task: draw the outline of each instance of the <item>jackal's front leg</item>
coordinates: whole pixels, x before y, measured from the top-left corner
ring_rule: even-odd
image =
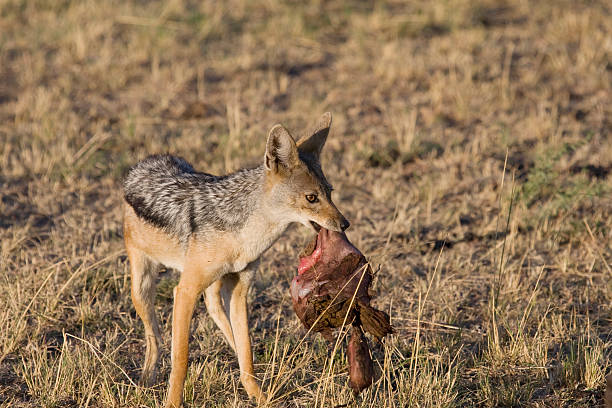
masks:
[[[172,335],[171,358],[172,367],[169,382],[169,386],[166,403],[166,407],[171,408],[177,408],[181,407],[184,384],[187,372],[188,362],[188,347],[190,324],[196,302],[202,290],[209,286],[214,280],[213,276],[208,276],[198,271],[193,271],[185,270],[177,286],[174,290],[174,302],[172,324]]]
[[[205,291],[205,300],[208,313],[221,331],[234,353],[236,349],[229,316],[229,306],[231,295],[229,292],[234,281],[226,276],[212,283]]]
[[[265,399],[265,395],[261,390],[254,373],[253,360],[251,345],[248,326],[247,299],[247,295],[251,280],[257,266],[256,263],[243,272],[234,275],[233,289],[231,294],[230,309],[230,316],[235,345],[240,368],[240,376],[242,384],[250,397],[260,401]]]

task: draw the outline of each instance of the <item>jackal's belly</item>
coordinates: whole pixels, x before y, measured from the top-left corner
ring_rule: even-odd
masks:
[[[232,259],[229,255],[224,259],[216,254],[211,254],[207,258],[200,256],[196,258],[187,256],[183,257],[174,257],[159,253],[147,254],[155,261],[169,268],[172,268],[182,273],[187,267],[209,273],[213,273],[221,276],[230,273],[243,271],[250,262],[243,260]],[[223,249],[219,249],[219,252],[224,252]]]
[[[126,247],[132,247],[144,253],[151,259],[168,267],[182,270],[185,258],[185,252],[177,239],[167,234],[162,230],[144,221],[137,216],[131,206],[125,204],[124,213],[124,236]]]

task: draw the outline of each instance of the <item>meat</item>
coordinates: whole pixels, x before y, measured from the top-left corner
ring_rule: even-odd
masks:
[[[371,297],[369,291],[373,276],[371,268],[362,253],[349,242],[345,234],[331,231],[321,228],[316,238],[301,253],[298,274],[293,280],[290,288],[295,312],[306,328],[321,333],[329,342],[334,339],[334,329],[352,325],[348,351],[350,380],[349,384],[356,394],[372,384],[373,368],[368,345],[363,329],[379,341],[387,335],[393,332],[389,317],[385,312],[373,308],[370,304]]]
[[[353,326],[351,329],[351,335],[347,350],[347,355],[349,363],[349,385],[355,394],[358,394],[372,384],[374,373],[373,364],[370,355],[367,340],[360,326]]]

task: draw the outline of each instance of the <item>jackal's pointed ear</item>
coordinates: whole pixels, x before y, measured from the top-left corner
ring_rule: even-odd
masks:
[[[275,172],[278,171],[280,166],[290,169],[297,165],[299,160],[297,147],[294,139],[282,125],[277,124],[270,130],[267,142],[264,160],[264,164],[267,169]]]
[[[328,136],[332,121],[332,116],[330,112],[325,112],[318,120],[316,124],[309,133],[298,142],[298,148],[300,152],[313,154],[318,159]]]

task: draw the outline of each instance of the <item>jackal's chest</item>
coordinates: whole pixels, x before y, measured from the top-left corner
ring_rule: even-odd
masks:
[[[212,272],[221,276],[227,273],[241,272],[250,264],[258,259],[280,236],[285,229],[280,226],[276,228],[271,228],[257,232],[247,231],[219,234],[214,237],[208,236],[206,240],[193,239],[190,243],[185,258],[185,266],[179,269],[193,268]]]
[[[231,272],[238,272],[242,270],[250,263],[256,260],[267,250],[273,245],[287,227],[279,226],[279,227],[271,230],[263,231],[253,234],[242,234],[237,236],[236,238],[238,246],[237,256],[231,266]]]

